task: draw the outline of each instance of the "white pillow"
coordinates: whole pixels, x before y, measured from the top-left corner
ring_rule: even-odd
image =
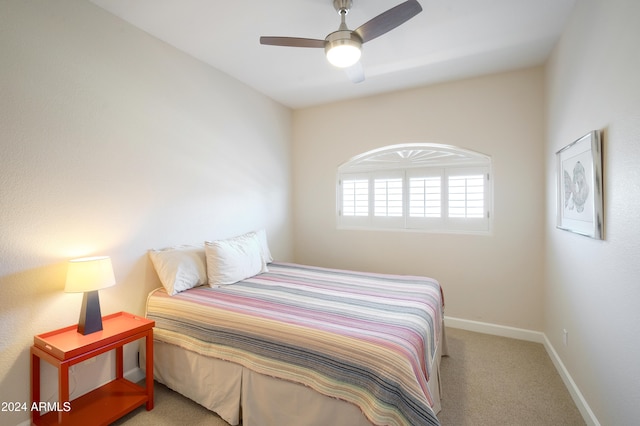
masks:
[[[267,240],[266,231],[263,229],[255,231],[260,247],[262,256],[264,260],[267,264],[273,262],[273,258],[270,251]]]
[[[182,245],[158,250],[150,250],[149,255],[162,284],[169,295],[174,295],[182,291],[207,283],[206,263],[204,245]]]
[[[205,242],[205,248],[208,282],[211,287],[232,284],[260,273],[268,271],[257,234],[254,231],[240,236],[224,240],[210,241]]]

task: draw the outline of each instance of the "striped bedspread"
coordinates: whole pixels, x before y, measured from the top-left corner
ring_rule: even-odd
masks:
[[[280,263],[271,263],[267,272],[235,284],[218,288],[198,287],[169,297],[163,289],[154,290],[148,298],[147,318],[155,320],[154,338],[206,355],[237,363],[262,374],[306,385],[323,394],[350,402],[358,406],[371,422],[377,425],[438,425],[427,384],[442,325],[442,298],[440,286],[435,280],[422,277],[373,274]]]

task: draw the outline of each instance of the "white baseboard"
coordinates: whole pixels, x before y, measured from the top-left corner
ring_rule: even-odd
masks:
[[[600,426],[599,422],[582,394],[547,337],[544,333],[540,332],[506,326],[469,320],[462,319],[445,316],[445,325],[448,327],[462,329],[487,334],[534,342],[543,344],[551,360],[568,390],[574,402],[588,426]]]
[[[587,402],[561,360],[555,349],[545,334],[544,346],[558,372],[571,395],[585,422],[590,426],[600,426],[600,423],[593,412],[590,408]]]
[[[544,343],[545,337],[543,333],[519,328],[488,323],[469,320],[445,316],[445,326],[450,327],[487,334],[494,335],[539,343]]]
[[[124,377],[128,380],[134,383],[136,383],[142,380],[146,377],[145,373],[141,368],[137,367],[134,368],[124,373]]]

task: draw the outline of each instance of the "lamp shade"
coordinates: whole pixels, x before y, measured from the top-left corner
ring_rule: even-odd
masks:
[[[76,259],[69,261],[65,288],[64,292],[86,292],[95,291],[115,285],[115,278],[110,257],[105,256],[99,257],[92,257]]]

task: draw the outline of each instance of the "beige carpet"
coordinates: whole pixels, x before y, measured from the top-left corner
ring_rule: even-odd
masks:
[[[442,359],[441,371],[443,384],[442,409],[438,416],[443,426],[486,425],[530,426],[585,425],[580,414],[542,345],[540,344],[447,328],[449,356]],[[155,425],[160,426],[187,425],[229,426],[215,414],[161,385],[155,384],[155,408],[148,413],[142,406],[116,423],[116,425],[137,426]]]
[[[442,411],[437,415],[443,426],[483,425],[544,426],[565,426],[585,424],[569,393],[542,344],[447,328],[447,338],[450,356],[442,358],[441,370],[442,376]]]

